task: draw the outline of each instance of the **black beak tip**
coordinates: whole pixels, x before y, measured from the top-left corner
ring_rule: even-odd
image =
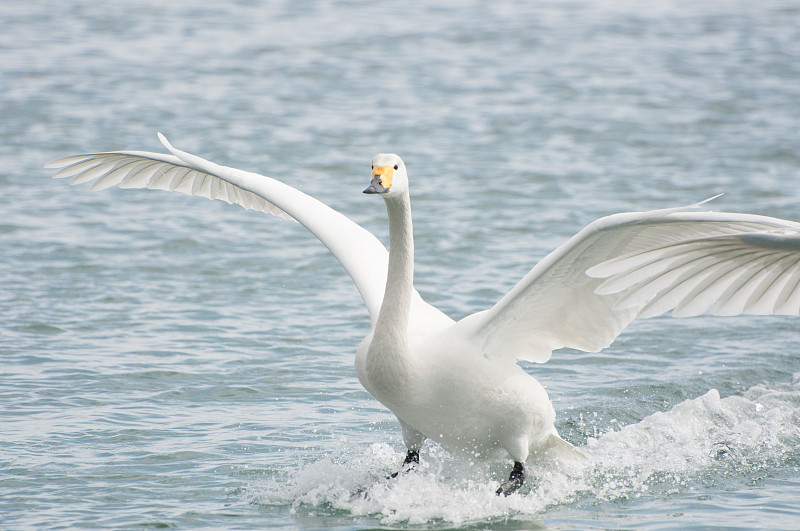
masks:
[[[386,192],[387,190],[382,186],[378,184],[378,185],[374,184],[371,184],[365,189],[363,191],[364,194],[381,194]]]

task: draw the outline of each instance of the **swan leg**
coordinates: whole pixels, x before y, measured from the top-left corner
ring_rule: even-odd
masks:
[[[422,433],[403,421],[398,419],[401,426],[403,441],[409,452],[415,451],[417,454],[425,441],[425,437]]]
[[[406,457],[403,463],[403,467],[410,466],[414,466],[415,464],[419,464],[419,452],[416,450],[408,450]]]
[[[523,463],[515,460],[514,465],[508,480],[499,487],[496,492],[497,495],[501,495],[508,496],[518,490],[523,485],[525,478],[525,472]]]
[[[402,420],[398,418],[402,429],[403,440],[407,449],[407,453],[400,472],[396,472],[390,475],[388,478],[396,478],[401,471],[404,473],[412,469],[415,465],[419,464],[419,452],[425,439],[423,434]]]
[[[407,454],[403,462],[402,466],[401,471],[392,473],[388,478],[396,478],[400,472],[404,473],[409,471],[414,468],[415,465],[419,464],[419,452],[415,450],[408,450]]]

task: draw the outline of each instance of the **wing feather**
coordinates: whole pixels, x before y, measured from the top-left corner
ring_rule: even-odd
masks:
[[[743,312],[743,308],[737,311],[732,309],[737,305],[732,298],[739,295],[742,291],[748,289],[748,282],[756,272],[762,268],[762,261],[766,256],[761,254],[747,256],[747,260],[731,264],[733,267],[727,268],[727,274],[718,281],[721,288],[725,288],[713,304],[713,313],[717,315],[737,315]],[[637,315],[638,318],[646,318],[658,316],[675,308],[699,283],[691,284],[677,282],[671,285],[663,286],[662,290],[653,295]],[[716,265],[719,263],[710,260],[711,264]]]
[[[94,181],[90,189],[93,191],[100,191],[116,185],[126,176],[132,172],[138,165],[138,160],[128,160],[117,163],[106,173]]]
[[[71,180],[71,184],[76,185],[91,181],[102,175],[114,169],[117,163],[117,161],[105,159],[99,164],[93,166],[85,171],[75,174],[75,177]]]
[[[794,273],[781,294],[781,297],[779,298],[780,304],[776,306],[775,314],[796,315],[799,310],[800,312],[800,269]]]
[[[163,173],[167,168],[163,163],[155,161],[145,160],[143,166],[138,169],[138,171],[130,173],[123,178],[118,185],[120,188],[129,189],[146,188],[151,179],[157,174]]]
[[[724,264],[711,260],[707,268],[706,275],[683,293],[678,296],[679,302],[675,302],[674,317],[686,317],[698,315],[708,312],[735,280],[737,273],[737,269],[741,267],[740,258],[750,253],[747,251],[739,250],[718,256],[719,260],[725,260]],[[640,317],[647,317],[643,313]]]
[[[99,165],[103,164],[103,160],[91,159],[87,160],[79,159],[79,160],[64,167],[54,174],[53,178],[60,178],[69,177],[81,172],[85,172]]]

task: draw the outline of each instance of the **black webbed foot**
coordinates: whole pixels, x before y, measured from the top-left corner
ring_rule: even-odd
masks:
[[[497,489],[496,494],[507,496],[517,491],[524,483],[525,477],[524,465],[519,462],[515,462],[508,480],[505,482]]]
[[[405,473],[412,469],[415,465],[419,464],[419,452],[415,450],[408,450],[407,454],[403,463],[401,471],[393,473],[388,478],[396,478],[399,474],[401,472]]]
[[[395,478],[402,473],[406,473],[413,469],[415,465],[419,464],[419,452],[414,450],[409,450],[404,460],[400,471],[393,473],[386,477],[387,480]],[[366,499],[368,496],[368,488],[359,488],[352,496]]]

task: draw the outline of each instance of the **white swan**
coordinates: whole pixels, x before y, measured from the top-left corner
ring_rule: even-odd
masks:
[[[93,190],[109,187],[165,189],[234,203],[301,222],[330,249],[355,282],[371,316],[372,330],[357,349],[355,365],[360,383],[399,418],[408,453],[403,466],[418,463],[420,446],[427,437],[453,450],[486,456],[500,452],[515,461],[511,476],[496,492],[508,495],[524,483],[524,464],[530,453],[553,449],[568,453],[572,447],[559,437],[554,427],[555,412],[543,387],[517,365],[516,358],[545,363],[554,349],[568,347],[594,352],[608,346],[632,319],[654,316],[673,309],[673,315],[688,316],[711,312],[721,315],[752,314],[800,314],[800,223],[762,216],[701,211],[700,205],[609,216],[595,221],[542,260],[493,307],[456,322],[422,300],[413,286],[413,243],[408,182],[405,164],[396,154],[380,154],[373,159],[372,180],[365,193],[383,196],[387,207],[390,232],[389,253],[373,235],[339,213],[294,188],[264,176],[218,165],[174,148],[159,134],[160,140],[171,154],[130,151],[90,154],[63,158],[47,164],[47,168],[61,168],[53,177],[73,177],[72,184],[94,181]]]

